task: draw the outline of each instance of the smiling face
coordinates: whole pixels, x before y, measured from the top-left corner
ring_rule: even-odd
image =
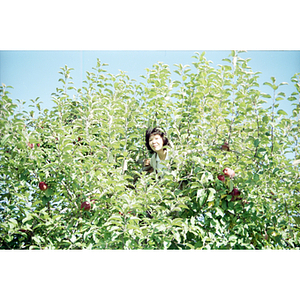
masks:
[[[157,152],[163,149],[163,141],[162,137],[158,134],[151,134],[149,140],[149,144],[152,150],[156,152]]]

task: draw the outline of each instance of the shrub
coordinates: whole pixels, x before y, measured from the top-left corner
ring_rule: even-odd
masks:
[[[213,68],[203,54],[195,53],[193,67],[178,65],[173,75],[167,64],[156,63],[138,83],[123,72],[117,75],[108,74],[99,59],[92,72],[87,72],[83,88],[79,89],[73,86],[70,67],[61,68],[61,86],[53,95],[54,108],[42,110],[38,99],[32,101],[36,111],[20,112],[16,110],[17,106],[9,97],[8,86],[1,87],[0,180],[0,249],[274,249],[299,248],[299,168],[286,157],[292,152],[299,159],[299,95],[299,73],[291,78],[297,90],[289,97],[279,90],[282,83],[277,84],[274,76],[267,84],[272,95],[259,92],[259,72],[254,73],[248,65],[249,60],[240,58],[239,52],[233,51],[218,68]],[[144,141],[144,133],[149,126],[163,126],[174,145],[168,170],[163,177],[143,171],[142,161],[149,156]],[[291,116],[277,106],[282,99],[294,102],[295,106]],[[225,168],[233,169],[235,176],[222,176]],[[273,101],[268,109],[265,98]],[[42,181],[48,188],[38,188]]]

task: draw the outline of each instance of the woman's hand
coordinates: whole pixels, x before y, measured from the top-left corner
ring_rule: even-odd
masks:
[[[144,159],[144,167],[149,166],[150,166],[150,159]]]
[[[149,173],[153,172],[154,169],[153,168],[150,164],[150,159],[144,159],[143,166],[144,164],[143,169],[143,171],[147,171],[145,172]]]

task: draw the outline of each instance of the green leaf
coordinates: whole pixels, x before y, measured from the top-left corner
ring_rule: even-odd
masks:
[[[63,149],[62,151],[65,152],[73,149],[75,147],[71,144],[67,144]]]
[[[39,143],[39,140],[33,136],[30,136],[29,139],[29,143],[35,144]]]
[[[262,120],[264,121],[262,122],[268,123],[269,121],[269,117],[267,116],[263,116]]]
[[[237,236],[236,235],[232,235],[229,237],[229,241],[236,241],[237,240]]]
[[[253,179],[254,181],[258,181],[259,180],[259,176],[256,172],[254,175],[253,173]]]
[[[229,185],[229,192],[232,192],[233,188],[234,188],[234,184],[232,180],[230,178]]]
[[[288,83],[287,82],[283,82],[279,84],[279,86],[284,85],[288,85]]]
[[[112,152],[110,152],[108,162],[111,163],[115,160],[114,159]]]
[[[189,209],[189,207],[188,206],[184,204],[179,204],[181,205],[177,205],[182,208]]]
[[[254,146],[257,147],[258,147],[259,143],[260,145],[260,140],[259,139],[255,139],[254,142]]]
[[[29,221],[33,218],[32,215],[27,213],[26,216],[22,221],[23,225],[26,221]]]
[[[298,225],[300,225],[300,216],[293,216],[293,218]]]
[[[197,192],[197,200],[199,201],[199,205],[202,206],[204,205],[206,197],[206,194],[205,189],[199,189]]]
[[[207,200],[209,202],[214,200],[214,196],[216,192],[216,190],[212,188],[207,189],[209,190],[209,194]]]
[[[274,89],[274,85],[268,82],[264,82],[263,85],[267,85],[271,87],[273,89]]]
[[[45,195],[48,197],[52,196],[54,194],[54,190],[50,188],[49,188],[45,191]]]
[[[13,226],[12,228],[18,226],[18,223],[15,219],[11,218],[10,217],[9,222],[14,225]]]
[[[173,235],[174,237],[177,241],[179,244],[181,242],[180,237],[180,235],[178,231],[173,231]]]
[[[284,92],[280,92],[276,95],[279,96],[285,97],[286,96]]]
[[[277,111],[277,114],[282,115],[289,115],[283,110],[281,109]]]
[[[74,243],[75,243],[77,239],[75,235],[72,235],[70,239],[71,242]]]
[[[172,220],[172,226],[177,226],[182,227],[183,225],[183,220],[180,218],[174,218],[176,219]]]
[[[261,96],[265,98],[272,98],[271,95],[265,93],[261,93]]]
[[[282,97],[276,97],[275,100],[278,101],[284,100],[284,98]]]
[[[42,197],[42,202],[44,206],[48,204],[47,203],[51,200],[50,199],[49,197],[45,195],[45,196]],[[47,189],[45,193],[48,191]]]
[[[4,146],[8,138],[9,138],[10,134],[7,134],[4,136],[3,137],[1,140],[1,145]]]
[[[216,215],[219,216],[223,217],[225,213],[224,212],[220,207],[216,207]]]

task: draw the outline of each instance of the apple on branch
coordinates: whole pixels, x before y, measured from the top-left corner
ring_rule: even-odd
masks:
[[[241,193],[237,188],[233,188],[232,192],[231,193],[232,196],[231,201],[238,200],[242,200],[242,198],[238,198],[238,197]]]
[[[90,202],[86,201],[85,201],[81,203],[81,209],[86,210],[84,211],[89,211],[91,209],[91,205]]]
[[[231,169],[227,167],[223,170],[224,175],[228,177],[232,178],[236,175],[235,174],[234,170]]]
[[[218,175],[218,179],[223,182],[225,182],[225,176],[223,175]]]
[[[48,189],[48,185],[44,182],[40,182],[39,185],[40,190],[44,191]]]
[[[224,142],[224,143],[221,147],[222,150],[225,151],[230,151],[229,145],[228,142]]]

